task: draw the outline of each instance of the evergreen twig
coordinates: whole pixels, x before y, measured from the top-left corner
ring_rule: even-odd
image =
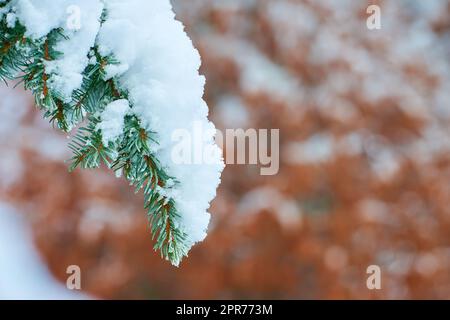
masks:
[[[54,49],[59,41],[65,38],[64,30],[57,28],[41,39],[25,38],[25,27],[16,22],[14,27],[9,27],[4,15],[0,22],[0,79],[4,81],[19,79],[26,89],[32,91],[36,104],[43,112],[45,117],[65,133],[84,122],[78,129],[69,146],[73,153],[70,163],[69,171],[79,168],[97,168],[103,163],[118,174],[122,174],[135,188],[136,192],[143,191],[150,228],[155,242],[154,249],[160,251],[162,256],[176,265],[186,256],[189,248],[186,242],[186,235],[177,222],[180,218],[175,202],[168,195],[176,182],[164,170],[152,152],[149,142],[156,142],[155,137],[141,126],[139,118],[135,115],[125,116],[123,136],[104,146],[101,131],[98,127],[101,113],[108,104],[119,99],[127,99],[127,93],[117,86],[115,79],[105,79],[105,67],[118,62],[112,57],[102,57],[96,47],[92,48],[90,56],[96,62],[87,66],[83,73],[82,87],[74,91],[71,100],[65,98],[50,85],[51,74],[46,70],[46,63],[58,59],[62,54]],[[10,1],[0,3],[0,8],[6,9]]]

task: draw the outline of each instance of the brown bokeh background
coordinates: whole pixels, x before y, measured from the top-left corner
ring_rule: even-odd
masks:
[[[211,118],[219,128],[280,128],[281,171],[276,176],[260,176],[258,166],[230,165],[225,169],[217,197],[211,207],[212,218],[208,238],[194,248],[179,268],[173,267],[154,252],[142,205],[143,199],[124,182],[106,170],[67,172],[67,139],[43,121],[29,98],[18,89],[0,88],[0,199],[16,206],[31,224],[36,245],[51,273],[64,284],[67,277],[66,266],[75,264],[81,266],[83,291],[99,298],[151,299],[180,298],[220,299],[247,298],[281,299],[450,298],[450,64],[450,3],[444,0],[370,1],[381,6],[382,27],[379,31],[366,28],[368,1],[261,0],[223,1],[205,0],[173,1],[176,12],[203,58],[202,72],[207,78],[205,98],[211,108]],[[380,266],[382,273],[382,290],[368,290],[366,268],[374,264]]]

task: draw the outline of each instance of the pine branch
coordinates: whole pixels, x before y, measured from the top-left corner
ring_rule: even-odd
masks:
[[[99,119],[93,116],[89,116],[89,124],[85,127],[81,127],[78,132],[69,145],[69,147],[73,152],[74,155],[70,161],[71,163],[69,170],[72,171],[79,167],[86,169],[91,169],[100,167],[102,160],[109,168],[111,164],[111,159],[113,159],[115,155],[112,149],[103,145],[101,132],[97,128],[99,121]]]
[[[23,27],[18,25],[14,28],[0,34],[0,79],[6,83],[7,83],[7,80],[12,80],[25,64],[25,60],[22,54],[16,45],[23,37],[25,30]],[[2,20],[0,24],[0,30],[7,30],[6,21]]]
[[[144,190],[144,205],[147,210],[153,238],[156,242],[154,249],[160,251],[162,256],[177,265],[181,262],[182,257],[187,255],[188,247],[184,245],[186,238],[186,234],[177,228],[175,224],[175,220],[180,218],[173,201],[159,192],[165,188],[168,181],[174,180],[166,174],[152,153],[149,146],[149,141],[154,141],[148,133],[140,126],[139,121],[134,115],[125,119],[124,139],[120,142],[119,154],[117,160],[113,163],[112,168],[114,171],[123,173],[128,181],[135,187],[136,192]]]
[[[187,242],[187,235],[180,227],[180,217],[171,193],[178,183],[168,175],[157,159],[151,148],[152,143],[157,143],[155,135],[142,127],[140,119],[135,115],[127,115],[124,120],[123,135],[105,145],[102,132],[99,128],[102,113],[107,105],[119,99],[128,99],[127,92],[118,86],[116,79],[106,79],[105,67],[119,63],[112,56],[102,57],[97,47],[92,48],[88,56],[92,61],[83,72],[82,86],[74,91],[69,101],[53,88],[51,84],[52,73],[47,70],[47,64],[60,58],[61,53],[55,50],[57,44],[66,38],[63,29],[55,29],[41,39],[31,39],[25,37],[26,28],[17,22],[12,29],[3,15],[0,22],[0,79],[4,81],[19,79],[26,89],[33,93],[37,107],[43,111],[45,117],[53,124],[66,133],[84,121],[69,145],[73,153],[68,170],[72,171],[79,167],[85,169],[97,168],[103,164],[125,177],[134,187],[136,192],[144,192],[144,208],[146,209],[152,237],[155,242],[154,249],[159,250],[162,256],[177,266],[190,248]],[[10,1],[0,3],[0,8],[8,8]],[[106,16],[105,12],[102,17],[102,23]]]

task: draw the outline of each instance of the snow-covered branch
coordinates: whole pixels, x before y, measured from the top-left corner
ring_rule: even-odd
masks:
[[[169,0],[0,0],[0,78],[7,80],[20,76],[26,88],[33,91],[37,104],[48,118],[61,129],[67,132],[81,125],[70,146],[74,153],[71,167],[96,168],[103,163],[128,179],[137,191],[143,190],[152,233],[156,240],[155,249],[159,249],[164,257],[177,266],[195,243],[205,238],[210,216],[208,212],[209,204],[215,195],[223,165],[218,147],[214,143],[214,125],[207,120],[208,108],[202,97],[205,80],[198,72],[201,62],[200,56],[185,32],[182,24],[176,20]],[[172,132],[182,129],[191,130],[198,122],[213,130],[197,142],[217,152],[217,161],[207,165],[177,165],[172,160]]]

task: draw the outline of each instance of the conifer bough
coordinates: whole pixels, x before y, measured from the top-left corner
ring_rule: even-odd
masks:
[[[200,57],[185,32],[181,23],[176,20],[169,0],[0,0],[0,79],[5,82],[19,78],[25,88],[32,91],[37,105],[47,119],[64,132],[77,131],[69,146],[73,153],[70,168],[96,168],[104,164],[127,179],[135,188],[143,193],[155,250],[159,250],[162,256],[177,266],[193,245],[204,239],[209,221],[208,204],[214,198],[223,166],[220,150],[214,143],[214,125],[207,120],[208,108],[203,99],[204,78],[199,75]],[[172,160],[173,143],[171,136],[175,129],[189,130],[200,122],[210,132],[197,142],[213,151],[216,161],[201,165],[176,164]]]

